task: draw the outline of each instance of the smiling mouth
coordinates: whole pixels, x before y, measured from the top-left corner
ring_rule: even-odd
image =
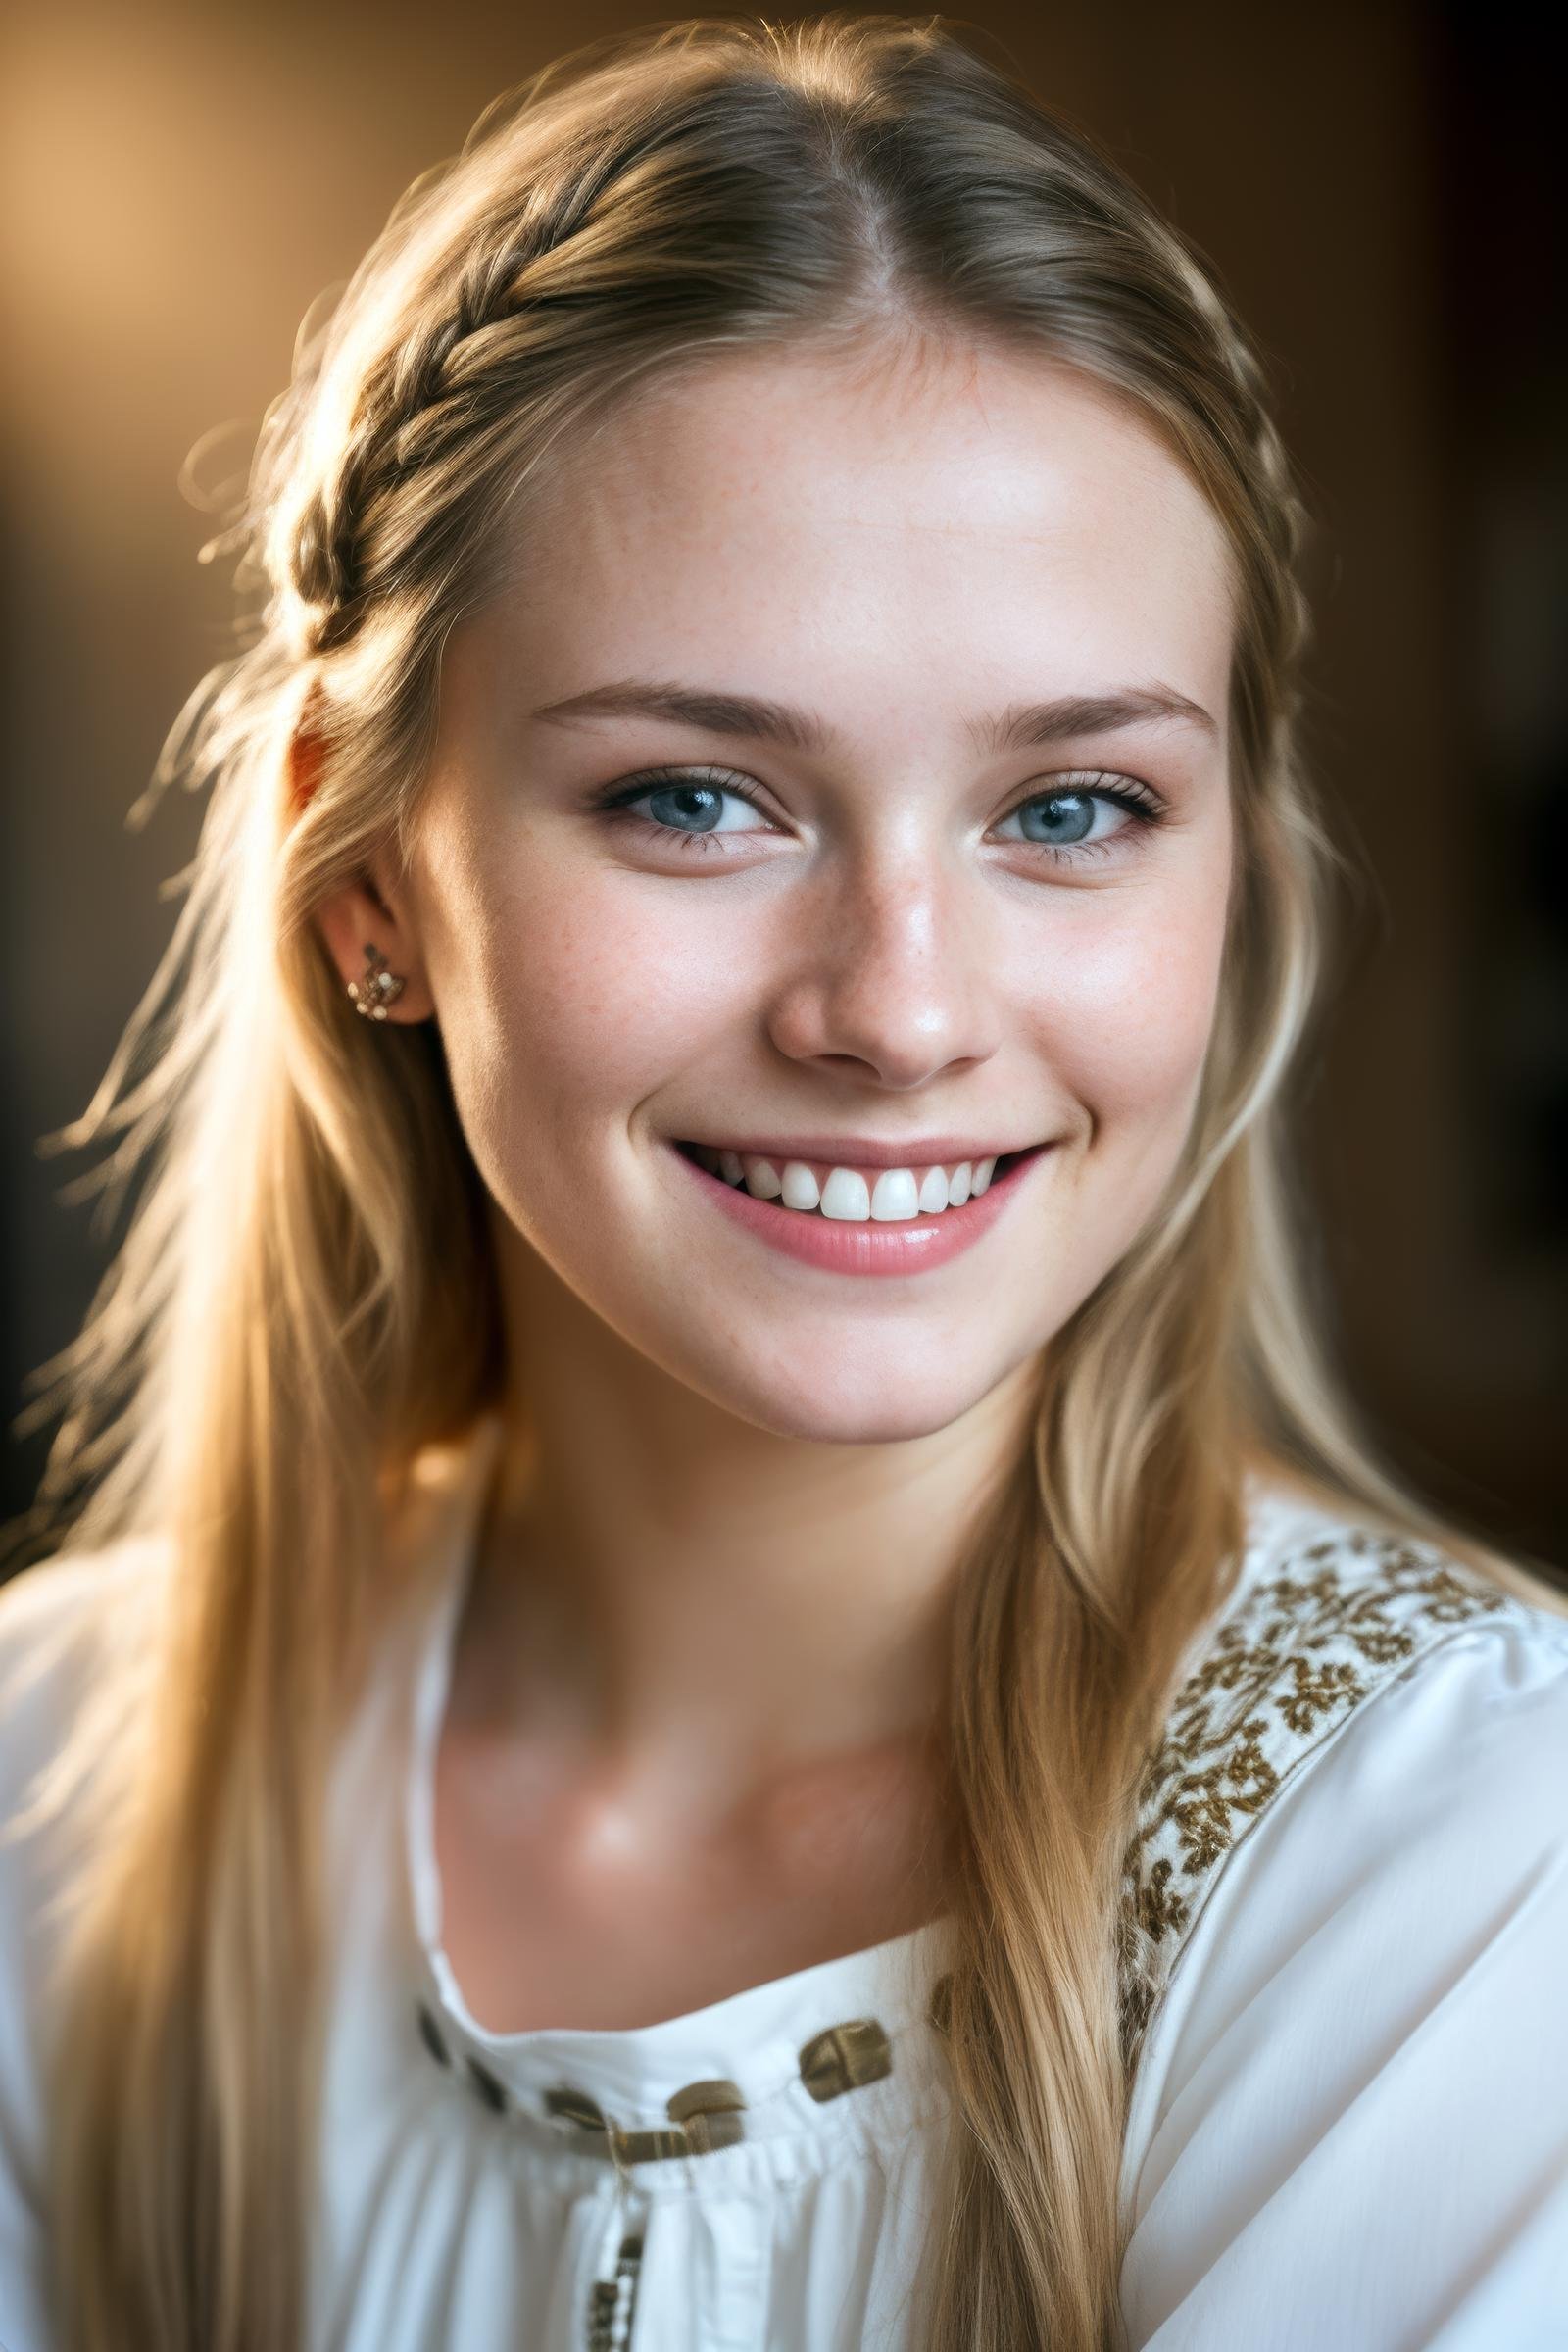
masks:
[[[801,1160],[783,1160],[677,1140],[674,1148],[706,1173],[758,1200],[804,1216],[831,1221],[928,1225],[978,1197],[1048,1148],[1045,1143],[1014,1152],[957,1163],[866,1171]]]

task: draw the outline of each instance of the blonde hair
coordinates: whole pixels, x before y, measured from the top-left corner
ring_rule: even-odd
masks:
[[[832,14],[790,24],[700,19],[592,43],[489,109],[461,156],[409,190],[326,323],[306,322],[291,384],[265,418],[241,514],[221,539],[254,605],[246,650],[205,679],[171,735],[154,784],[206,785],[211,799],[174,939],[70,1145],[114,1137],[107,1175],[144,1178],[125,1238],[45,1404],[62,1415],[32,1525],[58,1542],[77,1488],[76,1545],[147,1551],[39,1806],[92,1784],[91,1824],[71,1882],[50,2065],[50,2222],[64,2352],[297,2352],[321,2039],[322,1789],[396,1592],[382,1531],[423,1447],[460,1437],[500,1394],[504,1357],[480,1184],[453,1105],[437,1027],[359,1021],[312,918],[321,901],[416,827],[446,634],[494,586],[501,540],[555,448],[676,368],[773,344],[851,350],[914,331],[1063,360],[1123,396],[1163,434],[1226,526],[1239,596],[1231,717],[1237,874],[1217,1016],[1188,1146],[1155,1216],[1044,1353],[1033,1441],[1002,1479],[959,1578],[950,1736],[962,1871],[949,2028],[955,2116],[921,2308],[929,2352],[1096,2352],[1118,2341],[1116,2180],[1126,2096],[1114,1967],[1117,1878],[1133,1793],[1184,1643],[1221,1597],[1241,1544],[1243,1471],[1256,1462],[1542,1595],[1519,1569],[1437,1519],[1375,1459],[1314,1340],[1281,1142],[1283,1090],[1314,1004],[1334,864],[1298,755],[1303,514],[1253,353],[1200,264],[1097,149],[934,18]],[[290,747],[305,720],[321,750],[319,784],[302,808],[289,792]]]

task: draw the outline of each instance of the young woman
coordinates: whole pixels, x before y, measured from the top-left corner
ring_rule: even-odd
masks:
[[[1295,746],[1301,514],[1251,353],[1207,274],[1107,162],[935,21],[832,16],[790,26],[698,21],[597,45],[541,75],[400,207],[267,420],[232,548],[259,599],[249,650],[205,683],[163,765],[213,798],[171,956],[81,1126],[145,1167],[128,1240],[60,1380],[43,1545],[1,1605],[0,2340],[12,2352],[806,2352],[1239,2347],[1520,2352],[1568,2340],[1568,1628],[1551,1587],[1441,1523],[1372,1459],[1317,1348],[1293,1263],[1284,1092],[1320,965],[1326,845]]]

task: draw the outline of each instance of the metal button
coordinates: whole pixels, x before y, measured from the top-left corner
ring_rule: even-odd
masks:
[[[644,2247],[644,2235],[640,2230],[624,2234],[618,2251],[615,2274],[612,2279],[593,2282],[590,2289],[587,2333],[588,2352],[612,2352],[614,2346],[628,2347],[634,2339],[638,2282]]]
[[[468,2073],[476,2090],[489,2106],[497,2112],[504,2112],[510,2102],[504,2084],[480,2062],[469,2053],[466,2061]]]
[[[691,2153],[702,2154],[742,2141],[745,2132],[741,2115],[747,2103],[737,2084],[725,2079],[694,2082],[672,2094],[665,2109],[672,2121],[685,2127]]]
[[[545,2093],[544,2103],[548,2112],[574,2125],[584,2136],[599,2143],[600,2150],[626,2164],[690,2153],[683,2130],[659,2128],[649,2131],[626,2132],[604,2114],[595,2101],[570,2086],[559,2086]]]
[[[875,2019],[859,2019],[830,2028],[805,2044],[800,2053],[801,2077],[810,2096],[820,2103],[892,2074],[892,2054],[887,2034]]]
[[[620,2289],[615,2279],[592,2282],[590,2290],[587,2335],[588,2352],[612,2352],[614,2322],[620,2298]]]
[[[417,2005],[417,2021],[420,2037],[432,2056],[443,2066],[451,2066],[451,2056],[434,2017],[427,2004],[421,2000]]]
[[[669,2126],[627,2130],[607,2118],[595,2102],[570,2086],[558,2086],[545,2093],[546,2111],[573,2123],[583,2133],[596,2137],[620,2163],[637,2163],[705,2154],[740,2140],[745,2135],[741,2116],[746,2100],[736,2084],[725,2080],[692,2083],[672,2094],[667,2104]]]
[[[603,2112],[595,2102],[569,2085],[553,2087],[543,2095],[546,2112],[571,2122],[586,2132],[606,2132],[607,2123]]]

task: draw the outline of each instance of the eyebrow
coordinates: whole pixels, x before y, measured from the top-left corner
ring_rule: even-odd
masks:
[[[601,717],[645,716],[692,727],[710,734],[769,740],[810,756],[823,756],[832,748],[832,730],[816,715],[768,700],[670,682],[629,679],[617,681],[543,706],[532,713],[533,719],[561,725]],[[976,751],[995,754],[1041,747],[1133,725],[1177,721],[1216,735],[1216,721],[1200,705],[1173,689],[1157,683],[1143,687],[1122,687],[1013,706],[969,727]]]

